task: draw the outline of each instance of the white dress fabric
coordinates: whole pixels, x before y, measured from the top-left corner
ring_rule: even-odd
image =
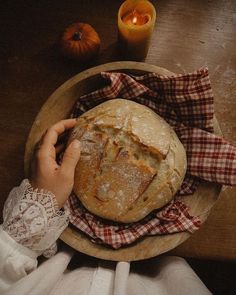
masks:
[[[78,268],[70,271],[67,267],[75,252],[71,248],[67,247],[53,256],[56,250],[55,243],[61,233],[68,224],[67,213],[58,209],[55,197],[49,192],[41,190],[33,190],[28,181],[24,180],[20,186],[12,190],[6,202],[4,209],[4,221],[0,229],[0,294],[11,295],[96,295],[158,295],[173,295],[210,295],[210,292],[183,258],[165,256],[138,263],[99,261],[96,266],[80,266],[78,260]],[[52,256],[38,266],[37,257],[46,252],[46,256]]]

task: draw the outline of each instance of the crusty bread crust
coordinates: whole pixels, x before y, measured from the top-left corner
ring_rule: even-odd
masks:
[[[91,212],[103,218],[124,223],[135,222],[142,219],[153,210],[162,207],[170,201],[180,187],[186,171],[186,154],[183,146],[172,128],[159,116],[150,109],[135,102],[122,99],[114,99],[101,104],[85,113],[79,118],[70,138],[69,142],[75,138],[81,140],[81,157],[76,168],[75,175],[74,192],[86,208]]]

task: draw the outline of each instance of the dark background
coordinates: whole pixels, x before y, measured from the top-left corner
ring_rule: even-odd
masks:
[[[0,0],[0,149],[0,186],[1,192],[0,211],[10,189],[21,181],[23,177],[23,159],[25,142],[35,117],[43,104],[55,89],[74,75],[85,69],[96,65],[123,59],[117,52],[117,14],[119,6],[123,1],[94,0],[82,1],[49,0],[31,1],[14,0],[8,1]],[[236,102],[235,98],[236,58],[235,42],[236,30],[236,1],[232,0],[211,1],[195,0],[162,0],[152,1],[157,11],[157,21],[150,48],[145,62],[160,66],[177,73],[191,72],[205,65],[209,67],[212,86],[215,97],[215,112],[224,137],[232,142],[236,142]],[[189,262],[208,287],[215,294],[236,294],[236,289],[233,281],[235,277],[236,241],[235,231],[236,219],[236,189],[227,187],[223,189],[219,200],[205,225],[192,239],[201,240],[201,248],[195,250],[200,252],[195,258],[189,258]],[[61,34],[66,27],[75,21],[86,22],[92,25],[100,35],[102,43],[99,57],[90,63],[82,64],[65,59],[60,53],[58,42]],[[204,248],[205,241],[208,246]]]

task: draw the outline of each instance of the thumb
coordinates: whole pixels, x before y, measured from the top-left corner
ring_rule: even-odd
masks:
[[[80,142],[76,139],[74,139],[69,145],[66,149],[64,154],[61,166],[61,170],[65,172],[65,174],[70,174],[74,175],[75,168],[77,164],[80,157],[81,146]]]

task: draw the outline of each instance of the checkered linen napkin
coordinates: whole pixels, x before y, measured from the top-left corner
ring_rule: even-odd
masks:
[[[178,196],[194,193],[200,179],[221,184],[236,185],[236,147],[219,137],[213,134],[213,118],[214,114],[213,97],[207,67],[190,74],[166,76],[161,76],[154,73],[150,73],[143,76],[130,76],[123,73],[111,73],[105,72],[101,73],[102,78],[107,82],[107,86],[79,98],[73,110],[71,117],[77,117],[88,110],[107,100],[117,98],[129,99],[145,105],[153,110],[161,116],[173,127],[186,150],[187,156],[187,173],[180,190],[173,201],[161,210],[152,212],[141,221],[125,225],[105,220],[93,215],[86,210],[76,196],[72,194],[66,204],[66,208],[70,211],[70,222],[77,228],[89,236],[92,241],[110,246],[116,249],[130,244],[144,236],[151,235],[166,234],[185,231],[192,232],[198,229],[201,223],[200,219],[189,215],[187,206],[179,200]]]

